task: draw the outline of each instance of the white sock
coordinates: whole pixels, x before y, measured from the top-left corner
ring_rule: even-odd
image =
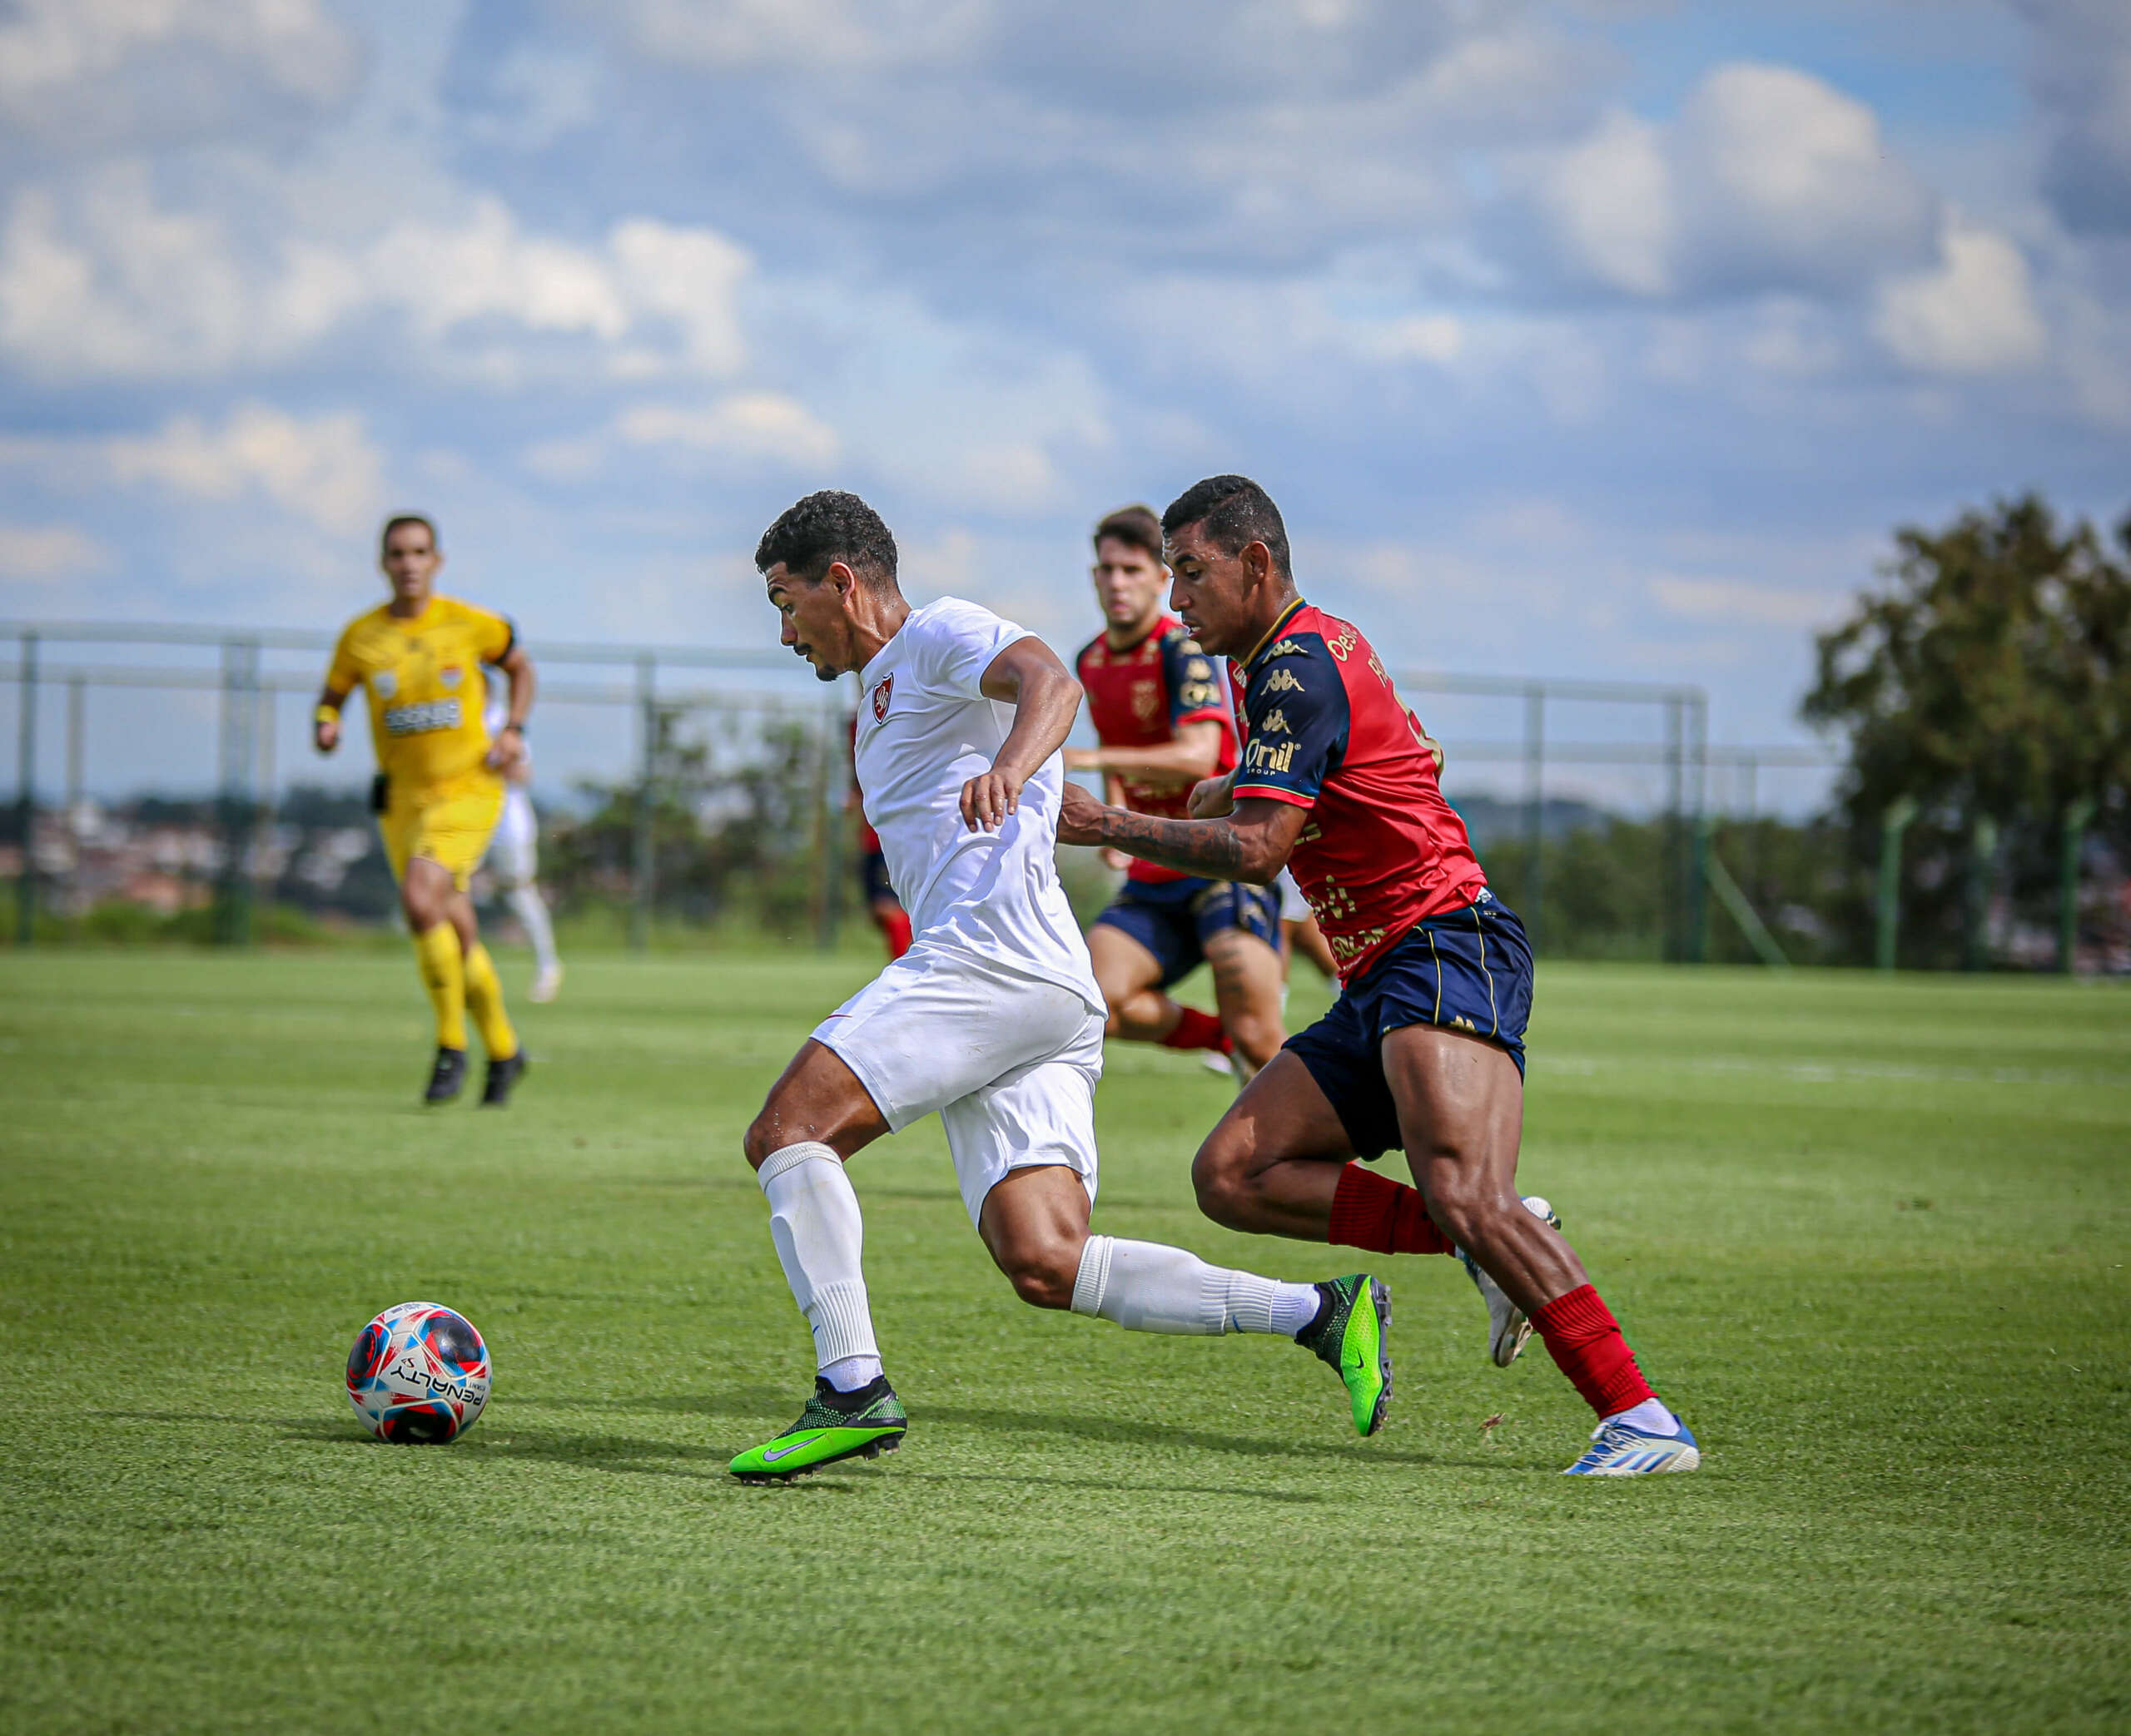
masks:
[[[1215,1267],[1180,1248],[1132,1240],[1091,1235],[1084,1245],[1071,1304],[1072,1312],[1107,1319],[1130,1331],[1215,1336],[1228,1332],[1279,1332],[1291,1337],[1314,1319],[1319,1299],[1314,1286],[1268,1279],[1246,1272]]]
[[[839,1358],[821,1368],[818,1372],[838,1391],[849,1392],[859,1390],[882,1375],[885,1370],[878,1356],[854,1355]]]
[[[536,968],[544,973],[555,967],[557,960],[550,917],[536,884],[529,882],[509,889],[505,900],[521,924],[535,955]]]
[[[1680,1432],[1677,1419],[1658,1398],[1652,1396],[1625,1411],[1604,1418],[1603,1424],[1623,1423],[1642,1432],[1654,1436],[1672,1436]]]
[[[871,1358],[877,1372],[878,1357],[862,1266],[863,1218],[842,1161],[827,1144],[807,1141],[783,1148],[769,1156],[758,1173],[758,1180],[770,1205],[772,1239],[792,1292],[814,1336],[818,1367],[824,1371],[852,1358]]]

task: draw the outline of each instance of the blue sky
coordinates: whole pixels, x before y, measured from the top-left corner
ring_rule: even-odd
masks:
[[[761,644],[772,628],[748,563],[760,528],[798,493],[832,483],[867,494],[899,533],[912,592],[978,596],[1069,647],[1090,631],[1084,530],[1102,510],[1230,469],[1258,475],[1287,511],[1305,589],[1361,622],[1398,667],[1701,682],[1722,740],[1791,740],[1811,642],[1886,553],[1890,528],[2028,487],[2113,521],[2131,506],[2131,10],[2115,0],[1863,0],[1784,6],[1447,0],[623,0],[335,7],[319,0],[18,0],[0,39],[0,613],[330,626],[371,602],[376,520],[403,507],[440,518],[457,588],[509,610],[529,637]],[[606,733],[560,722],[544,740],[556,775],[617,751]],[[176,776],[185,725],[138,764]]]

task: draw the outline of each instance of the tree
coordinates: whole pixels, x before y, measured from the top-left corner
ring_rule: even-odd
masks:
[[[2062,532],[2047,504],[2034,496],[1967,512],[1941,532],[1902,528],[1884,589],[1863,593],[1850,620],[1817,638],[1818,680],[1801,706],[1807,722],[1847,733],[1848,765],[1840,791],[1859,857],[1877,858],[1883,816],[1904,796],[1916,802],[1918,817],[1905,846],[1903,957],[1915,964],[1977,963],[1984,910],[1994,887],[2030,900],[2053,879],[2056,841],[2074,804],[2089,801],[2110,831],[2124,831],[2131,776],[2131,572],[2084,520]],[[2122,555],[2131,558],[2131,518],[2116,537]]]

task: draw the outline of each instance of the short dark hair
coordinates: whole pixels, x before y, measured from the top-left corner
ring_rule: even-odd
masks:
[[[1231,558],[1252,541],[1263,542],[1271,554],[1275,569],[1284,578],[1292,579],[1289,541],[1279,511],[1263,488],[1248,478],[1233,474],[1204,479],[1171,502],[1160,521],[1165,537],[1188,525],[1203,523],[1207,537]]]
[[[1103,539],[1115,539],[1145,551],[1160,565],[1163,554],[1163,533],[1160,522],[1150,506],[1136,503],[1110,512],[1095,528],[1092,540],[1098,550]]]
[[[840,490],[822,490],[808,495],[786,509],[762,534],[754,555],[758,571],[765,573],[780,563],[791,573],[813,583],[820,582],[832,563],[841,560],[861,579],[877,589],[893,589],[897,579],[897,551],[892,534],[878,514],[857,494]]]
[[[433,550],[440,548],[440,542],[433,522],[422,514],[405,513],[390,517],[384,525],[380,536],[380,555],[386,552],[390,537],[397,529],[418,524],[429,533]]]

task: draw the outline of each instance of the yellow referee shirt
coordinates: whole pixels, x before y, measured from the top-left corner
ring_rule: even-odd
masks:
[[[371,733],[380,767],[397,791],[432,789],[481,769],[491,742],[484,722],[484,667],[509,654],[515,632],[507,618],[450,597],[433,596],[419,618],[396,618],[385,604],[356,618],[342,632],[325,680],[331,691],[346,694],[360,683],[367,691]]]

